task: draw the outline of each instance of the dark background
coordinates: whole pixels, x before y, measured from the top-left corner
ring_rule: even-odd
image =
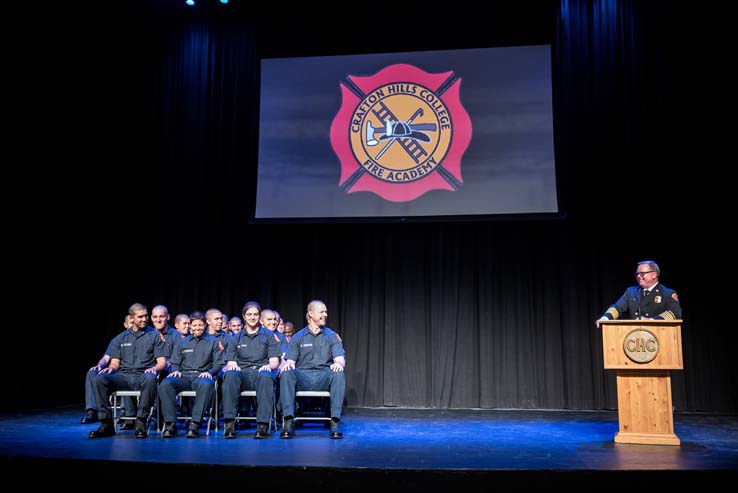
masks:
[[[5,410],[82,402],[84,373],[100,357],[131,303],[166,304],[173,314],[216,306],[233,316],[252,298],[301,326],[307,302],[316,297],[327,302],[330,326],[342,334],[348,353],[348,406],[615,409],[614,374],[602,370],[601,337],[593,321],[632,284],[636,261],[652,258],[661,264],[663,283],[678,290],[683,308],[684,371],[674,371],[674,402],[679,410],[738,412],[731,281],[730,182],[724,178],[734,157],[725,150],[732,137],[717,117],[730,117],[731,88],[724,75],[730,59],[720,13],[664,2],[493,2],[481,12],[457,3],[436,11],[424,4],[333,10],[329,20],[319,16],[330,6],[264,11],[234,0],[224,9],[214,0],[195,10],[173,0],[99,6],[83,15],[31,12],[31,28],[10,47],[19,60],[7,104],[22,109],[12,123],[9,144],[24,151],[10,162],[23,176],[6,180],[6,194],[23,190],[23,198],[6,204],[12,254],[6,254],[6,272],[21,269],[22,277],[5,276],[11,294],[4,348],[9,393],[3,396]],[[248,224],[253,205],[257,155],[259,57],[317,55],[466,48],[552,43],[556,162],[562,220],[332,224]]]

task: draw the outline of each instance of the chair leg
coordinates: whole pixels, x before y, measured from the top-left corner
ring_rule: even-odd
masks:
[[[214,385],[215,389],[214,406],[215,426],[215,432],[217,435],[219,422],[218,409],[219,409],[218,404],[219,406],[218,399],[218,385],[217,378]]]
[[[112,398],[112,417],[114,429],[118,428],[117,427],[118,422],[117,409],[117,394],[113,393]]]
[[[210,433],[211,423],[213,419],[213,409],[211,408],[208,412],[207,422],[206,435],[210,436],[209,435]]]

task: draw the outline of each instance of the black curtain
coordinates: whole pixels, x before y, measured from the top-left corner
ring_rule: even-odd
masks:
[[[120,111],[106,117],[120,133],[104,139],[108,181],[96,192],[110,219],[94,227],[95,251],[108,260],[75,270],[89,280],[90,320],[78,323],[85,334],[70,363],[81,384],[86,368],[96,362],[132,302],[167,305],[172,314],[216,307],[235,317],[247,300],[256,300],[302,327],[308,301],[321,298],[328,306],[329,326],[340,332],[347,350],[348,406],[609,409],[617,407],[614,374],[602,370],[602,338],[593,321],[632,284],[636,261],[655,258],[662,267],[662,283],[678,290],[684,311],[684,371],[673,372],[674,403],[679,410],[738,411],[738,376],[731,357],[736,340],[719,298],[704,291],[705,277],[728,250],[724,240],[708,224],[722,198],[703,188],[714,180],[703,161],[715,157],[704,145],[710,123],[702,116],[700,101],[716,97],[700,73],[694,46],[706,44],[694,28],[689,36],[681,28],[693,14],[669,2],[602,1],[494,2],[494,15],[482,19],[467,12],[446,19],[444,36],[393,38],[357,35],[355,23],[304,22],[299,18],[246,14],[246,10],[183,12],[168,6],[129,7],[126,36],[111,43],[111,52],[91,73],[105,70],[118,76],[113,87],[129,89],[99,96]],[[259,57],[397,51],[550,43],[553,48],[556,159],[563,220],[342,224],[246,224],[253,203],[257,153]],[[412,21],[434,22],[432,16],[386,18],[387,28],[399,32]]]

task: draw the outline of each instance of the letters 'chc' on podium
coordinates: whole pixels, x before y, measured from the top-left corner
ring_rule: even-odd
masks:
[[[674,432],[672,408],[672,398],[670,370],[683,370],[683,362],[681,338],[681,320],[613,320],[600,322],[603,338],[603,349],[604,369],[616,369],[618,402],[619,431],[613,439],[618,443],[657,444],[662,445],[680,445],[680,440]]]

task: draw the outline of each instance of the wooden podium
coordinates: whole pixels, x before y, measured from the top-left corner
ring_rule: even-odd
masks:
[[[603,336],[603,349],[604,369],[616,369],[618,400],[619,431],[613,439],[618,443],[680,445],[680,439],[674,434],[670,370],[683,369],[683,361],[681,345],[681,320],[613,320],[600,322]]]

